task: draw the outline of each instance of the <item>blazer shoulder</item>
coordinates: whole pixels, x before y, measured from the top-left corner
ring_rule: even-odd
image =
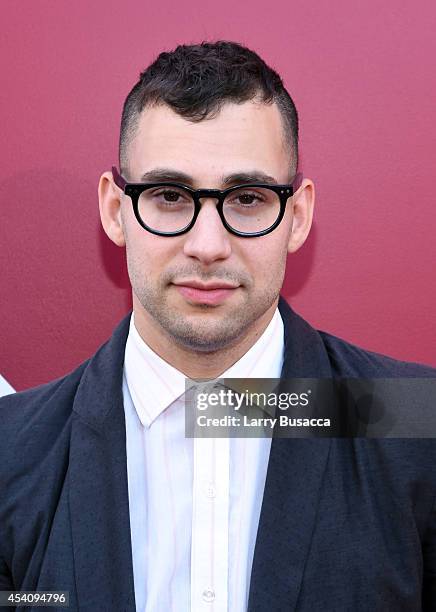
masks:
[[[322,330],[318,330],[328,354],[334,374],[344,377],[372,377],[377,378],[388,377],[436,377],[436,368],[429,365],[413,362],[399,360],[384,354],[368,350]]]
[[[62,377],[49,382],[17,393],[4,396],[0,399],[0,454],[5,446],[10,447],[14,439],[31,440],[37,433],[41,440],[37,444],[43,447],[43,439],[44,435],[53,437],[56,432],[60,432],[67,422],[71,420],[73,406],[79,386],[88,371],[93,373],[88,379],[88,385],[105,378],[112,380],[114,373],[118,374],[119,366],[123,359],[126,339],[128,334],[131,312],[129,312],[113,331],[112,336],[101,345],[93,355],[79,365],[73,370]]]
[[[7,440],[10,435],[18,434],[22,430],[35,425],[38,429],[44,423],[48,424],[52,421],[56,421],[63,417],[66,418],[68,413],[71,409],[75,394],[83,373],[90,360],[88,359],[66,375],[46,383],[15,393],[0,397],[0,418],[2,425],[0,429],[0,436]]]

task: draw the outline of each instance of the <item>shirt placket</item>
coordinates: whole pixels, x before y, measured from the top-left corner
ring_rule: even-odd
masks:
[[[191,612],[228,612],[228,576],[229,490],[229,466],[230,462],[229,451],[229,438],[194,438],[194,465],[191,564]]]

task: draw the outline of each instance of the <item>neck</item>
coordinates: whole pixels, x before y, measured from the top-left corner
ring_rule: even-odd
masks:
[[[138,302],[134,298],[133,307],[136,328],[141,337],[152,350],[164,360],[189,378],[196,379],[212,379],[217,378],[241,358],[256,342],[265,330],[272,319],[277,305],[277,301],[232,345],[213,352],[194,351],[175,343],[175,341],[161,330],[156,328],[156,324]]]

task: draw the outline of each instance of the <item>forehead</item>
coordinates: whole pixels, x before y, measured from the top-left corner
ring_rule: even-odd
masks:
[[[285,141],[282,117],[275,103],[268,105],[251,101],[242,104],[226,103],[215,117],[195,123],[183,118],[164,104],[144,109],[139,119],[137,129],[129,147],[129,165],[133,181],[146,171],[158,167],[173,168],[191,175],[205,186],[204,181],[213,181],[217,177],[237,171],[246,171],[259,170],[277,178],[278,182],[286,182],[289,173],[290,161],[289,148]]]

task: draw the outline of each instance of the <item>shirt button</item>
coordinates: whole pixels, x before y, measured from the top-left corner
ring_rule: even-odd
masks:
[[[213,484],[209,484],[206,486],[205,493],[206,491],[206,496],[211,499],[216,497],[216,488]]]
[[[215,599],[215,591],[210,588],[208,588],[204,590],[202,594],[202,597],[204,601],[210,603],[214,601]]]

